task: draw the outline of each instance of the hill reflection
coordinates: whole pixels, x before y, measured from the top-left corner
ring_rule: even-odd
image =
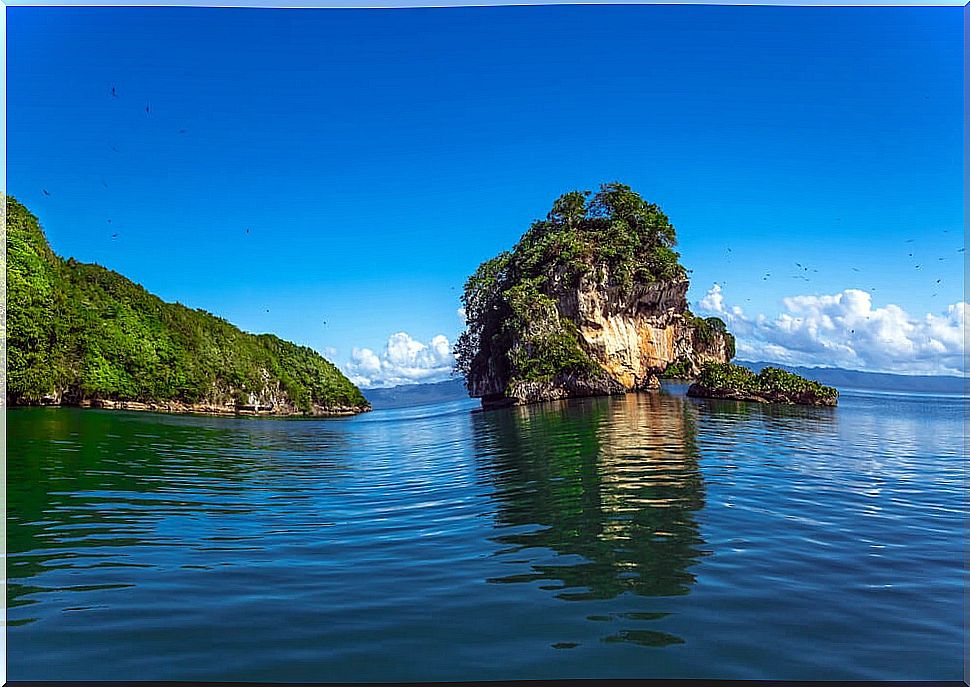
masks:
[[[8,485],[7,602],[9,608],[36,604],[44,592],[107,590],[131,587],[132,569],[162,566],[169,547],[194,547],[199,553],[219,547],[236,551],[260,541],[258,528],[243,525],[249,517],[267,511],[282,497],[294,502],[308,499],[301,489],[302,477],[324,480],[346,469],[349,438],[336,424],[270,420],[262,421],[106,411],[31,408],[12,411],[7,417],[12,439]],[[96,570],[96,585],[31,584],[32,578]],[[8,620],[9,625],[33,623],[33,616]],[[306,528],[320,526],[321,517],[306,520]]]
[[[565,601],[609,600],[627,593],[642,597],[661,597],[687,594],[695,580],[690,568],[705,554],[695,515],[704,505],[704,487],[697,460],[693,407],[682,398],[658,394],[629,394],[624,397],[591,399],[507,409],[476,415],[477,453],[492,457],[486,469],[495,491],[497,529],[510,531],[494,539],[505,546],[498,554],[524,570],[488,580],[505,584],[543,582],[543,587]],[[646,629],[630,629],[605,637],[604,641],[627,641],[654,646],[681,642],[677,636]],[[667,614],[639,609],[615,615],[634,620],[658,620]],[[558,555],[551,563],[543,550],[552,550]],[[593,614],[589,620],[608,620]]]

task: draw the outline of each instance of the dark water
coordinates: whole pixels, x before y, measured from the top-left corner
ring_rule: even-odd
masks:
[[[561,677],[673,677],[863,679],[961,679],[963,649],[963,398],[844,394],[837,409],[783,408],[687,399],[675,392],[586,400],[482,413],[470,401],[321,421],[235,420],[113,412],[33,409],[8,412],[8,675],[10,679],[454,680]]]

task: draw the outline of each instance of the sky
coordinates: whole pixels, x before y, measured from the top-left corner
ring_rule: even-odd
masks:
[[[452,344],[463,327],[459,298],[464,280],[479,263],[506,249],[566,191],[622,180],[665,211],[677,230],[682,261],[691,272],[690,301],[696,312],[722,316],[738,336],[739,358],[923,374],[955,373],[963,368],[964,274],[962,195],[962,12],[960,8],[840,8],[673,6],[536,6],[375,10],[308,10],[193,8],[7,8],[7,190],[37,214],[56,253],[115,269],[163,298],[216,313],[250,332],[271,332],[324,353],[364,387],[448,378]]]

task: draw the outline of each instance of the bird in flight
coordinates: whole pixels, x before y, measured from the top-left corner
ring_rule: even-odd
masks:
[[[965,248],[960,248],[962,249],[958,249],[957,252],[961,253],[965,251]]]
[[[118,94],[115,86],[112,86],[111,89],[111,93],[112,97],[117,98],[118,96]]]
[[[187,133],[187,129],[183,129],[185,128],[178,130],[178,134],[183,134]]]
[[[150,107],[150,103],[147,103],[145,109],[146,115],[150,115],[151,108]]]
[[[911,239],[906,240],[905,243],[911,243],[915,240],[911,238]]]
[[[118,236],[118,234],[117,233],[113,233],[111,237],[113,239],[117,238]]]

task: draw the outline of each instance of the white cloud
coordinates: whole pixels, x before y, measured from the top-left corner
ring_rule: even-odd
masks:
[[[695,304],[698,312],[720,316],[736,336],[738,358],[801,365],[832,366],[873,371],[921,374],[962,374],[966,314],[970,304],[962,302],[952,304],[940,313],[914,317],[895,304],[873,307],[871,293],[850,288],[833,295],[800,295],[782,299],[783,311],[772,319],[763,315],[749,316],[738,306],[727,307],[721,287],[716,284]]]
[[[444,335],[437,335],[427,344],[417,341],[405,332],[398,332],[390,336],[383,350],[379,354],[368,348],[354,348],[349,362],[344,365],[344,371],[355,384],[362,387],[383,387],[404,384],[442,381],[450,377],[454,362],[450,343]]]

